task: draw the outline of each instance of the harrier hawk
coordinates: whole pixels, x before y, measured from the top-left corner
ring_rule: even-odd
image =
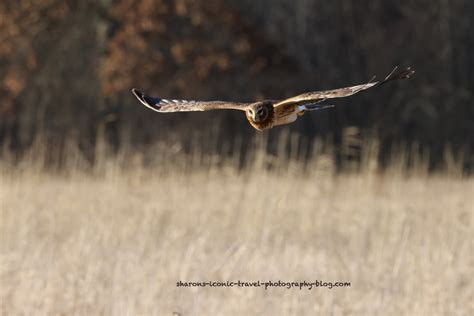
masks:
[[[271,128],[274,126],[288,124],[294,122],[298,116],[302,116],[307,111],[318,110],[334,106],[320,103],[328,99],[347,97],[355,94],[359,92],[385,83],[394,80],[409,78],[415,72],[409,67],[397,73],[397,66],[383,81],[374,81],[375,77],[365,84],[331,90],[312,92],[306,93],[290,98],[283,100],[267,100],[251,103],[242,103],[219,101],[196,101],[176,100],[156,98],[148,96],[135,89],[131,90],[141,103],[155,111],[163,113],[176,112],[199,111],[204,111],[218,109],[228,109],[245,111],[247,119],[254,128],[260,131]]]

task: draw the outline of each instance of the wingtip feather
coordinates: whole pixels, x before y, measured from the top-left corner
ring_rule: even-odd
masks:
[[[402,70],[397,72],[398,68],[398,66],[396,66],[392,71],[384,80],[380,82],[380,84],[384,84],[385,83],[393,80],[408,79],[416,72],[410,67],[408,67]]]
[[[132,91],[133,95],[141,102],[143,103],[144,101],[143,97],[144,95],[145,94],[135,88],[133,88]]]
[[[159,111],[161,107],[158,104],[160,100],[161,99],[156,99],[148,96],[144,93],[140,91],[133,87],[132,92],[134,95],[141,103],[147,107],[151,108],[152,110]]]
[[[411,77],[415,72],[411,67],[408,67],[403,70],[395,74],[394,75],[394,79],[407,79]]]

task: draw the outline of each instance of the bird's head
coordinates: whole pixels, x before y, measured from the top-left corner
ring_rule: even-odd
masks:
[[[259,102],[251,105],[247,108],[246,113],[248,120],[257,123],[261,123],[266,121],[270,118],[273,113],[273,106],[272,102],[268,101],[262,101],[264,102]]]

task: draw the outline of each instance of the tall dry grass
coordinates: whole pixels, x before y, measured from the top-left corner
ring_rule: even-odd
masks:
[[[459,172],[430,175],[421,158],[410,171],[402,159],[382,173],[377,171],[375,144],[363,151],[366,158],[360,171],[335,174],[331,157],[318,145],[307,163],[302,163],[296,154],[285,159],[258,150],[247,160],[252,162],[243,168],[239,165],[240,157],[224,161],[218,157],[195,153],[189,156],[157,146],[149,155],[123,156],[109,160],[104,149],[93,167],[72,148],[60,171],[47,171],[39,153],[13,165],[5,157],[0,165],[1,309],[3,315],[172,315],[292,315],[296,314],[345,315],[470,315],[474,314],[473,179],[459,176]],[[271,288],[197,288],[175,287],[179,281],[336,281],[351,282],[351,287],[301,289]]]

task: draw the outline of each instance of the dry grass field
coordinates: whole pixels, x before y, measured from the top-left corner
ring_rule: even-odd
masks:
[[[1,277],[0,294],[2,315],[380,315],[474,315],[474,232],[473,228],[474,180],[445,174],[428,175],[422,172],[409,174],[394,168],[383,173],[376,173],[367,168],[360,172],[334,175],[328,162],[320,159],[303,171],[298,164],[290,162],[278,169],[264,168],[256,164],[242,170],[228,165],[215,166],[198,161],[195,169],[184,166],[140,167],[140,163],[123,168],[119,163],[105,163],[97,172],[45,172],[28,163],[12,169],[5,164],[0,169],[0,231]],[[350,282],[350,286],[329,288],[243,287],[177,287],[177,282],[238,281],[247,282],[266,281],[299,282]]]

